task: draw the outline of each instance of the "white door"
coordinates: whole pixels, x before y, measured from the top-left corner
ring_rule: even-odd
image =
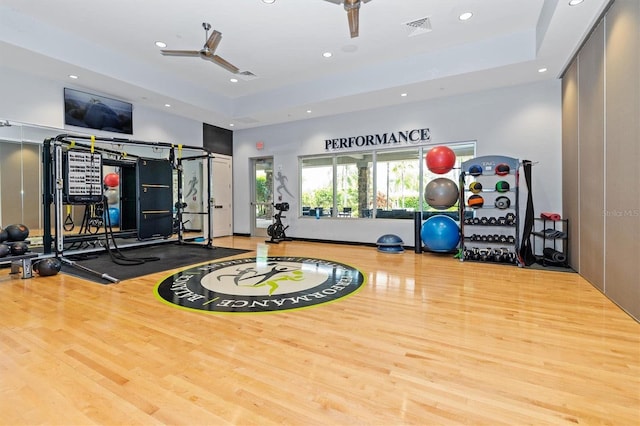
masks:
[[[232,224],[233,220],[232,199],[232,158],[216,155],[213,159],[213,169],[212,173],[213,179],[212,199],[213,211],[213,228],[212,237],[228,236],[233,234],[233,229]]]

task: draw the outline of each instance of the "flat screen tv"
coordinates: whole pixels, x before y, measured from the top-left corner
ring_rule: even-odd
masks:
[[[105,131],[129,134],[133,134],[132,115],[133,104],[97,95],[88,93],[68,88],[64,88],[64,102],[65,124],[75,126]]]

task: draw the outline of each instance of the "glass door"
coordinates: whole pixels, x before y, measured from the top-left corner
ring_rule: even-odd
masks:
[[[251,180],[253,188],[252,187],[251,207],[252,217],[251,236],[267,237],[267,227],[273,223],[273,160],[272,156],[267,158],[262,158],[252,159],[252,175]]]

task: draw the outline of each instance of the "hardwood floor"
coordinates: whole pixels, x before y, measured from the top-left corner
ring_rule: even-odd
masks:
[[[264,314],[210,314],[177,309],[154,298],[154,287],[167,271],[111,285],[97,285],[66,275],[21,279],[0,268],[0,425],[174,424],[179,425],[257,424],[371,425],[430,424],[587,424],[640,425],[640,325],[577,274],[535,270],[458,261],[433,254],[384,254],[371,247],[294,242],[269,245],[269,255],[307,256],[338,261],[359,268],[368,280],[359,292],[340,301],[303,310]],[[229,237],[216,239],[214,245],[255,250],[262,239]]]

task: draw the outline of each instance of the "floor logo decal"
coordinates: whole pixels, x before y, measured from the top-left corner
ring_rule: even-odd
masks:
[[[362,272],[350,266],[333,261],[302,257],[265,257],[263,258],[247,258],[216,262],[183,270],[166,278],[156,286],[156,295],[164,302],[187,309],[223,313],[246,313],[282,311],[305,308],[338,300],[355,292],[366,282]]]

